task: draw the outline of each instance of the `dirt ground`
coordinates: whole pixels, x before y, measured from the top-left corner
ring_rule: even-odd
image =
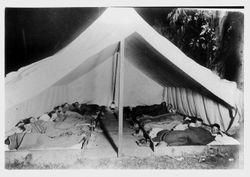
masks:
[[[201,159],[201,156],[183,156],[179,157],[161,156],[153,156],[151,157],[130,157],[114,158],[92,159],[77,159],[74,164],[68,165],[61,163],[35,164],[23,161],[16,160],[15,162],[10,164],[6,164],[5,168],[8,169],[236,169],[243,168],[239,162],[239,160],[232,157],[212,156]]]

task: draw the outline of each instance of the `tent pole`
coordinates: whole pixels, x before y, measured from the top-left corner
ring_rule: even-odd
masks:
[[[166,87],[164,85],[163,87],[162,100],[162,102],[165,102],[166,101],[165,97],[166,99]]]
[[[119,136],[118,143],[118,157],[121,157],[122,155],[122,149],[123,131],[123,98],[124,80],[124,40],[121,40],[120,43],[120,53],[119,72],[119,105],[119,118],[118,135]]]

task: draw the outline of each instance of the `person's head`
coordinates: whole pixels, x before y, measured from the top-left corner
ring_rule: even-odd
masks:
[[[166,102],[165,101],[161,103],[162,108],[163,107],[166,107]]]
[[[48,115],[51,119],[52,115],[56,112],[54,110],[50,112],[49,111]]]
[[[59,106],[56,106],[56,108],[55,106],[53,110],[57,113],[59,110]]]
[[[54,120],[55,122],[55,120],[58,116],[58,112],[53,112],[51,117],[53,122]]]
[[[191,127],[196,127],[196,124],[194,122],[190,122],[188,126]]]
[[[201,127],[203,124],[203,120],[199,118],[197,118],[195,122],[195,126],[197,127]]]
[[[187,117],[185,117],[183,121],[183,124],[190,124],[191,122],[191,118]]]
[[[30,122],[32,123],[36,121],[36,118],[34,117],[30,117]]]
[[[167,108],[170,109],[174,108],[173,107],[172,104],[168,104]]]
[[[74,103],[75,107],[79,107],[80,106],[79,102],[76,102]]]
[[[211,133],[214,134],[218,134],[220,131],[220,125],[216,123],[212,125],[211,128]]]
[[[139,129],[139,127],[140,127],[138,123],[135,123],[134,126],[135,129]]]
[[[62,107],[69,107],[69,104],[67,102],[63,104]]]
[[[5,144],[7,145],[10,145],[10,141],[8,136],[5,140]]]
[[[65,103],[62,108],[62,109],[64,113],[69,110],[69,104],[67,103]]]
[[[63,109],[62,106],[59,106],[58,109],[61,113]]]
[[[19,122],[14,126],[18,127],[19,126],[23,126],[24,124],[24,122]]]
[[[25,125],[23,125],[16,127],[16,128],[15,132],[18,133],[20,133],[26,130]]]
[[[68,111],[65,109],[63,109],[62,112],[64,114]]]

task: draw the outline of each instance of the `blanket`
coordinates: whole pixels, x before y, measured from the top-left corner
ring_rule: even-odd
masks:
[[[234,138],[227,135],[223,133],[216,135],[214,141],[213,141],[207,145],[240,145],[240,142],[235,139]]]
[[[158,142],[162,141],[166,142],[169,146],[190,145],[206,145],[214,140],[215,138],[210,132],[205,129],[201,127],[192,127],[185,130],[179,130],[173,131],[163,130],[159,132],[158,133],[156,137],[152,139],[154,142]]]
[[[142,106],[137,106],[133,108],[132,109],[131,115],[133,120],[134,120],[138,117],[140,117],[144,115],[156,116],[159,115],[163,114],[168,113],[167,106],[166,107],[166,102],[162,102],[161,104],[148,105]]]
[[[9,142],[8,147],[10,150],[18,149],[22,142],[26,134],[27,133],[16,133],[8,137]]]
[[[174,128],[176,126],[182,123],[184,117],[178,114],[167,113],[162,115],[153,117],[145,116],[138,119],[138,120],[140,124],[145,130],[146,131],[152,130],[154,128],[158,128],[170,130]]]
[[[70,147],[76,144],[78,144],[90,137],[90,131],[89,126],[93,123],[91,116],[85,116],[81,119],[77,119],[71,116],[66,118],[63,122],[51,122],[53,121],[40,122],[40,125],[44,131],[43,133],[34,130],[29,133],[17,133],[13,135],[9,136],[10,143],[9,148],[11,150],[16,149],[20,150],[27,149],[41,149],[61,147]]]

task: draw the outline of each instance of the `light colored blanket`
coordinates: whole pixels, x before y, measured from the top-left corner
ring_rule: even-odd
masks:
[[[80,119],[70,116],[72,117],[68,117],[62,122],[55,122],[47,121],[40,124],[45,131],[44,133],[40,133],[39,131],[34,131],[34,129],[31,133],[27,133],[24,135],[23,133],[19,134],[12,135],[11,138],[11,144],[9,145],[9,149],[12,150],[17,148],[18,146],[18,150],[31,149],[43,149],[59,147],[70,147],[76,144],[82,143],[81,142],[85,139],[86,139],[90,137],[90,132],[89,127],[90,123],[91,125],[92,119],[90,116]],[[22,137],[22,142],[21,140]]]
[[[218,135],[214,138],[216,139],[207,145],[240,145],[240,142],[235,139],[232,137],[225,135],[227,134],[222,133],[222,135]]]

